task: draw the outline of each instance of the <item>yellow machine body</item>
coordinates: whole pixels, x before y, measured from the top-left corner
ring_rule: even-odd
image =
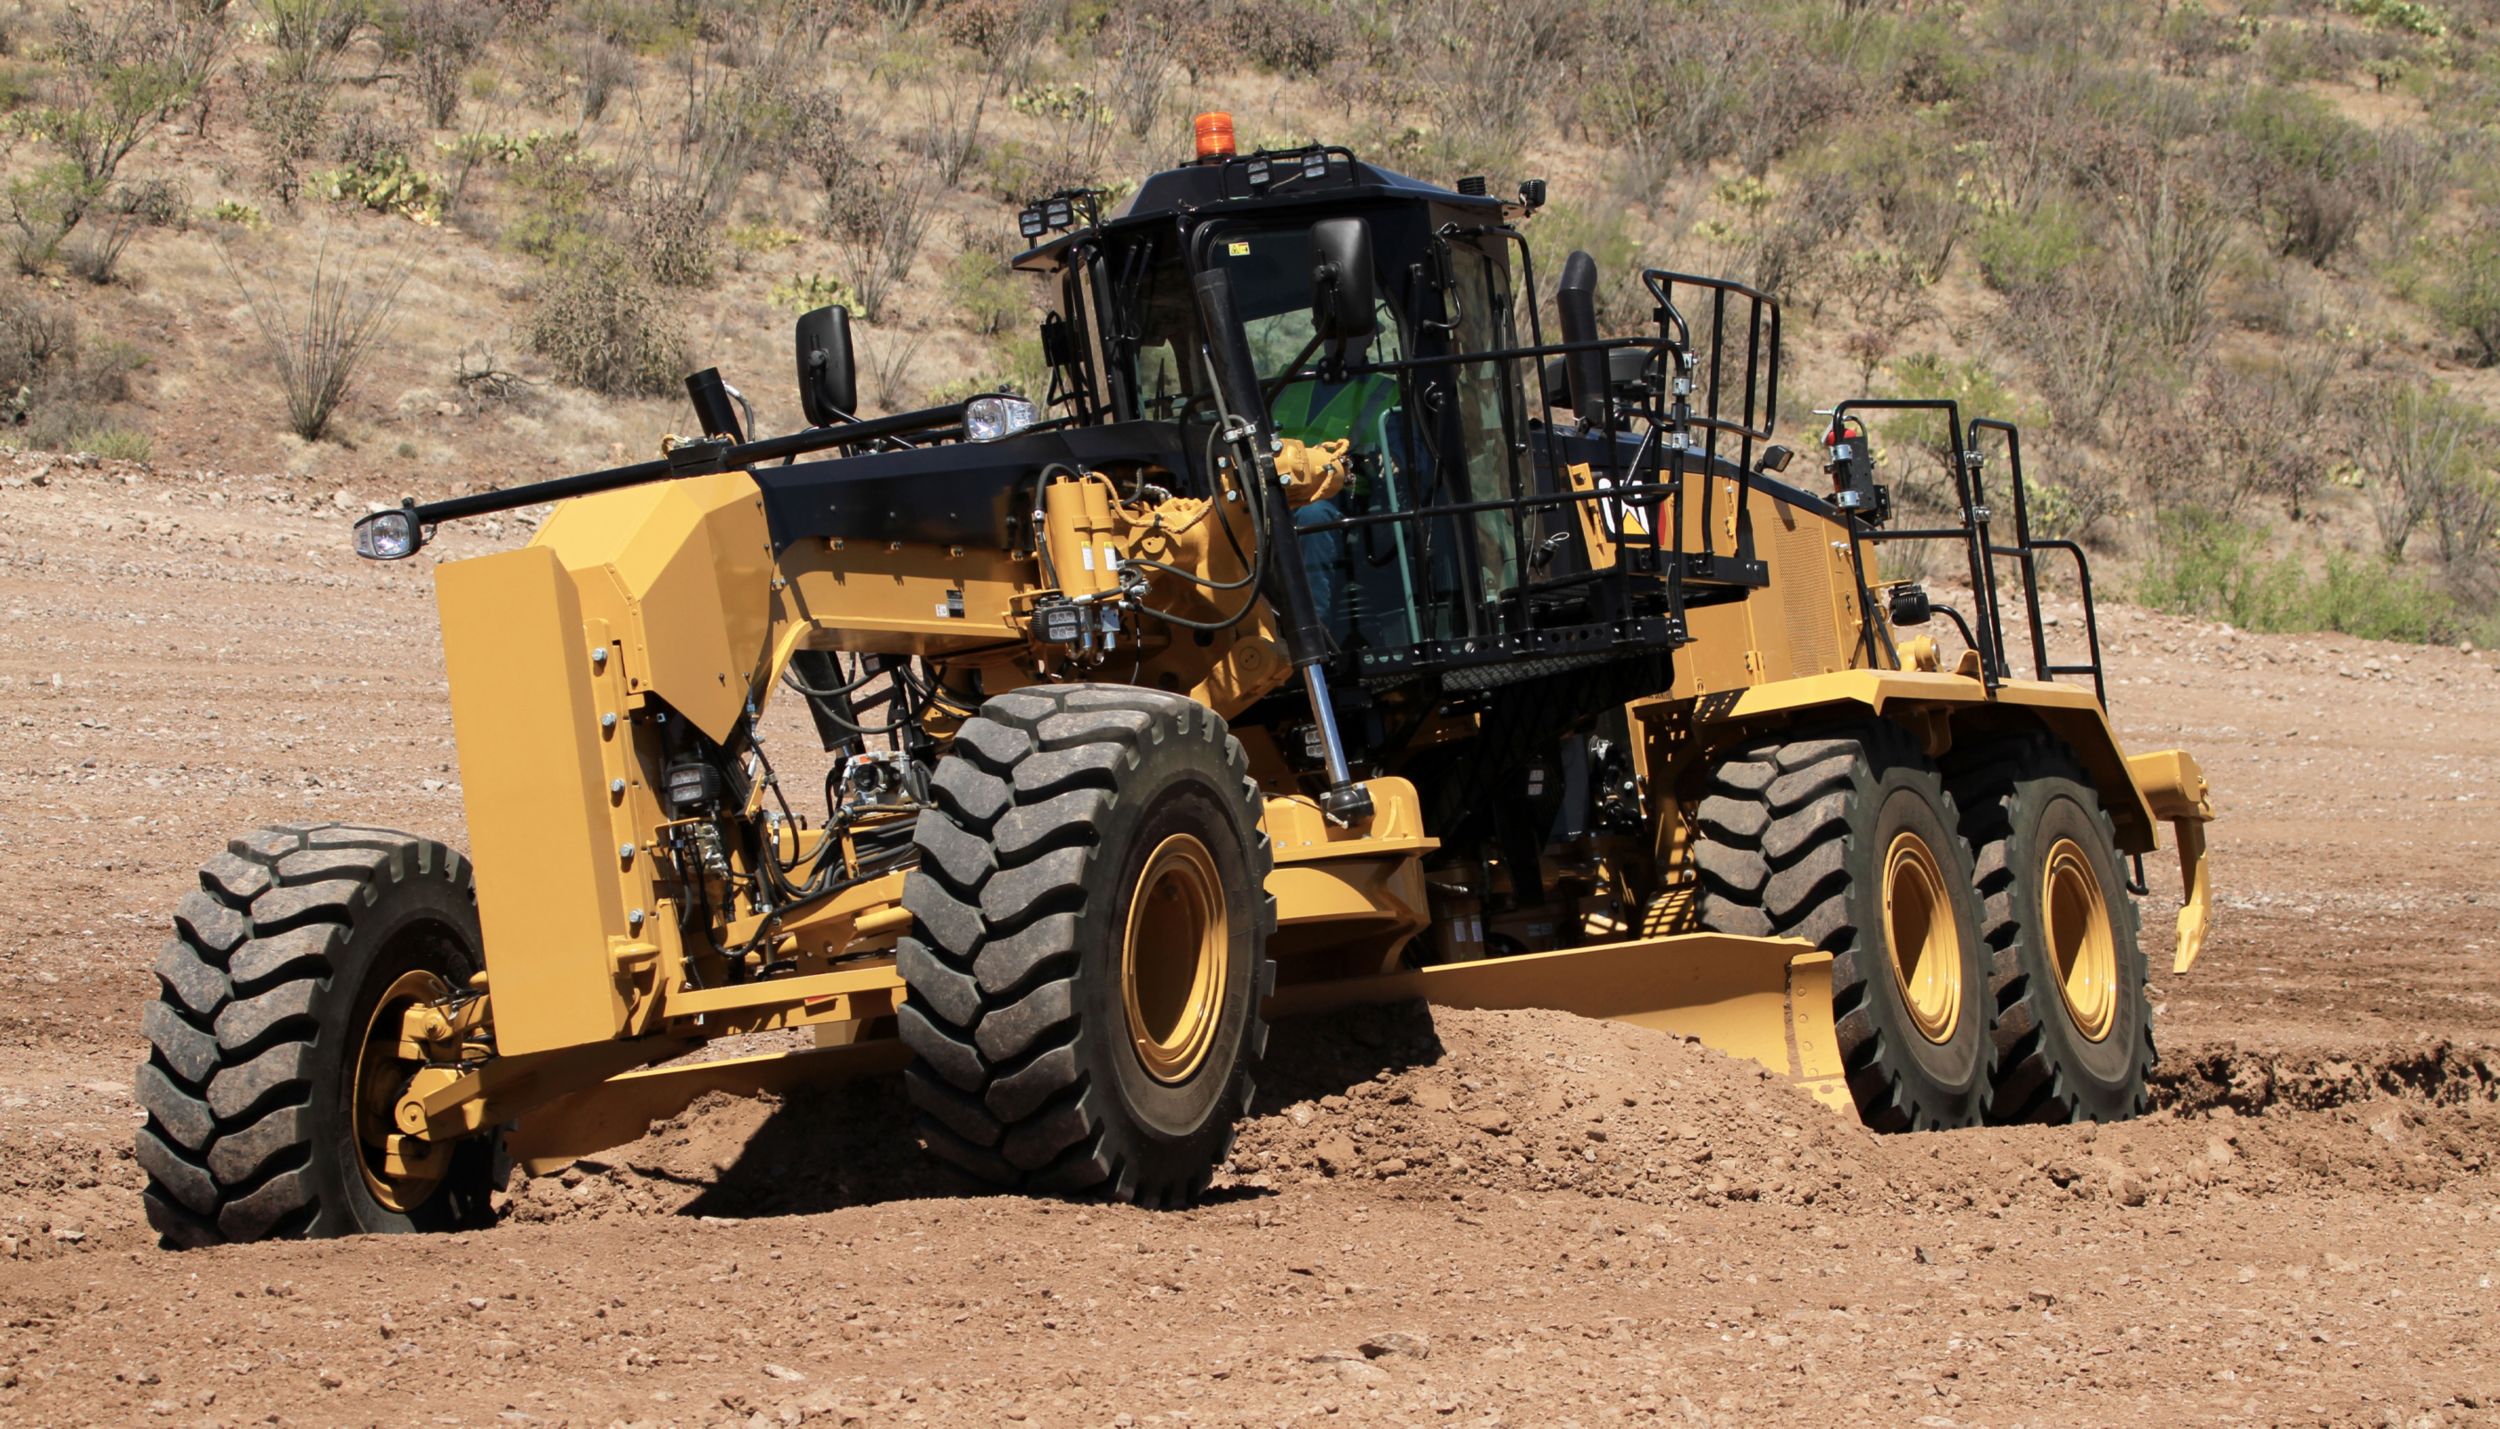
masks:
[[[1045,486],[1034,551],[812,539],[775,551],[755,480],[735,471],[568,501],[526,548],[442,565],[437,580],[486,954],[488,995],[464,1019],[491,1027],[495,1056],[479,1065],[429,1067],[399,1108],[404,1132],[436,1138],[518,1120],[514,1154],[540,1166],[623,1140],[706,1089],[771,1087],[898,1066],[891,1020],[904,992],[890,949],[908,925],[900,873],[867,881],[775,928],[780,975],[732,981],[681,943],[659,840],[670,819],[651,747],[633,733],[658,708],[718,739],[769,699],[796,651],[830,647],[947,659],[989,693],[1074,676],[1026,628],[1038,596],[1100,594],[1117,562],[1141,556],[1228,581],[1242,574],[1218,502],[1125,503],[1108,477],[1085,472]],[[1328,818],[1271,746],[1249,740],[1274,858],[1276,1013],[1407,997],[1473,1007],[1549,1007],[1692,1035],[1846,1107],[1831,1013],[1829,956],[1799,942],[1700,932],[1689,924],[1679,816],[1659,817],[1656,846],[1624,855],[1648,869],[1653,892],[1633,919],[1596,909],[1520,956],[1486,958],[1482,915],[1427,888],[1424,859],[1439,845],[1407,780],[1370,780],[1371,814],[1348,824]],[[1645,797],[1662,804],[1701,760],[1758,731],[1853,711],[1903,724],[1940,755],[1958,738],[2024,728],[2046,729],[2074,750],[2112,812],[2122,850],[2150,852],[2162,821],[2175,826],[2188,890],[2177,963],[2192,961],[2208,912],[2201,823],[2212,814],[2195,760],[2177,751],[2128,758],[2088,689],[1938,670],[1928,651],[1868,639],[1847,543],[1833,524],[1756,490],[1748,511],[1774,576],[1745,599],[1696,609],[1669,687],[1627,706]],[[1229,717],[1293,673],[1265,613],[1211,640],[1161,639],[1136,652],[1132,682],[1187,693]],[[817,1048],[664,1067],[652,1065],[721,1035],[811,1027]],[[1731,480],[1719,495],[1724,529],[1685,533],[1698,549],[1733,541],[1739,490]],[[1326,482],[1330,452],[1291,445],[1279,467]],[[1158,576],[1157,597],[1184,611],[1208,596]],[[1451,955],[1420,969],[1401,956],[1421,938]],[[822,832],[791,830],[795,851]]]

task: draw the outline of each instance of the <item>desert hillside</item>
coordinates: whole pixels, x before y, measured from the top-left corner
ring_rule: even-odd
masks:
[[[1022,200],[1077,184],[1119,197],[1185,155],[1193,110],[1232,111],[1246,146],[1333,142],[1430,180],[1546,178],[1555,200],[1529,227],[1548,257],[1585,247],[1610,278],[1605,317],[1621,331],[1647,321],[1635,276],[1644,262],[1728,273],[1780,291],[1790,310],[1786,422],[1855,392],[1952,397],[2025,423],[2051,518],[2095,546],[2142,600],[2240,625],[2492,643],[2500,369],[2500,10],[2488,0],[2208,0],[1397,3],[805,0],[789,3],[497,0],[29,0],[0,14],[1,230],[13,271],[0,285],[0,390],[20,444],[229,475],[235,486],[435,490],[531,478],[643,455],[686,418],[677,379],[714,363],[754,398],[768,430],[797,425],[786,350],[796,312],[840,300],[861,316],[867,399],[896,410],[938,393],[1030,384],[1039,361],[1031,291],[1004,267]],[[1882,454],[1898,490],[1932,498],[1939,474],[1923,431],[1885,429]]]

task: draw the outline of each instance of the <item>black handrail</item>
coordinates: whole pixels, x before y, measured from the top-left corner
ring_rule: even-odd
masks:
[[[1950,527],[1879,528],[1853,515],[1849,519],[1852,559],[1871,642],[1876,615],[1865,577],[1862,543],[1908,540],[1949,540],[1964,543],[1968,554],[1976,629],[1965,628],[1965,641],[1979,656],[1983,682],[1993,692],[2012,672],[2006,648],[1997,559],[2013,559],[2020,568],[2026,620],[2031,640],[2035,677],[2044,681],[2063,675],[2091,675],[2096,702],[2107,709],[2106,680],[2088,559],[2080,546],[2071,540],[2035,537],[2031,532],[2027,481],[2022,465],[2019,428],[2003,420],[1983,417],[1962,422],[1957,402],[1947,399],[1854,399],[1833,409],[1834,426],[1851,413],[1869,411],[1942,411],[1948,426],[1947,461],[1952,470],[1961,523]],[[2039,591],[2038,556],[2043,551],[2056,551],[2074,559],[2082,599],[2089,661],[2082,664],[2055,664],[2049,656]],[[2015,530],[2012,545],[1999,544],[1992,535],[1994,515],[1987,501],[1981,434],[1992,432],[2004,437]]]

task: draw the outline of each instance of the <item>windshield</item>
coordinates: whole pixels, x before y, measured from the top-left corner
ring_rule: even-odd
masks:
[[[1310,240],[1307,226],[1228,230],[1211,243],[1209,265],[1227,273],[1255,365],[1262,379],[1275,379],[1309,351],[1313,331]],[[1190,356],[1196,329],[1194,299],[1170,237],[1158,236],[1150,246],[1131,251],[1125,287],[1135,341],[1127,355],[1141,418],[1179,421],[1206,398],[1204,377]],[[1271,416],[1280,422],[1280,435],[1310,440],[1352,438],[1360,445],[1372,438],[1354,431],[1360,413],[1348,410],[1327,430],[1287,415],[1326,412],[1329,394],[1312,395],[1306,382],[1287,384],[1271,401]],[[1349,359],[1355,362],[1393,361],[1403,355],[1396,312],[1384,298],[1376,306],[1379,334]]]
[[[1198,237],[1206,266],[1226,273],[1255,367],[1269,387],[1268,419],[1276,436],[1308,442],[1348,441],[1351,479],[1341,493],[1297,508],[1307,569],[1324,618],[1342,647],[1403,646],[1484,635],[1498,626],[1497,608],[1521,578],[1519,517],[1507,509],[1344,527],[1338,521],[1519,496],[1514,361],[1481,359],[1408,367],[1408,357],[1514,347],[1507,268],[1499,255],[1462,240],[1444,249],[1448,287],[1437,292],[1408,275],[1400,246],[1433,242],[1424,231],[1385,214],[1372,219],[1375,249],[1393,280],[1379,281],[1375,334],[1345,358],[1353,371],[1334,381],[1319,376],[1311,313],[1313,253],[1308,225],[1229,225]],[[1115,263],[1123,317],[1119,359],[1141,418],[1205,423],[1213,418],[1180,236],[1167,233],[1143,240]],[[1404,311],[1407,298],[1426,305],[1422,314]]]

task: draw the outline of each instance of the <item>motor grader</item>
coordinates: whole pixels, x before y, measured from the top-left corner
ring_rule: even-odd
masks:
[[[1778,443],[1780,307],[1745,283],[1648,270],[1651,328],[1602,333],[1590,258],[1562,263],[1550,339],[1528,237],[1544,186],[1426,185],[1329,146],[1242,155],[1208,115],[1194,162],[1148,177],[1116,215],[1080,190],[1023,209],[1018,266],[1042,285],[1045,390],[860,416],[846,313],[824,308],[796,325],[801,428],[771,437],[716,370],[687,379],[700,429],[643,464],[376,512],[356,524],[360,554],[410,558],[444,521],[553,502],[529,544],[435,569],[470,847],[338,823],[267,828],[232,841],[176,909],[138,1082],[148,1214],[172,1244],[473,1225],[512,1161],[542,1169],[630,1139],[706,1090],[754,1091],[898,1069],[928,1151],[995,1186],[1180,1207],[1204,1192],[1249,1109],[1269,1018],[1364,1000],[1561,1009],[1680,1032],[1755,1061],[1881,1130],[2129,1117],[2142,1109],[2153,1040],[2133,894],[2165,821],[2182,858],[2181,972],[2205,927],[2204,780],[2186,753],[2125,754],[2108,721],[2083,551],[2031,532],[2017,431],[1936,400],[1847,401],[1818,414],[1820,482],[1794,486]],[[1933,420],[1952,515],[1921,526],[1896,513],[1871,425]],[[1967,611],[1879,571],[1882,548],[1925,541],[1967,578]],[[2058,661],[2039,610],[2043,564],[2080,579],[2082,653]],[[780,1031],[751,1054],[687,1056],[713,1040]]]

